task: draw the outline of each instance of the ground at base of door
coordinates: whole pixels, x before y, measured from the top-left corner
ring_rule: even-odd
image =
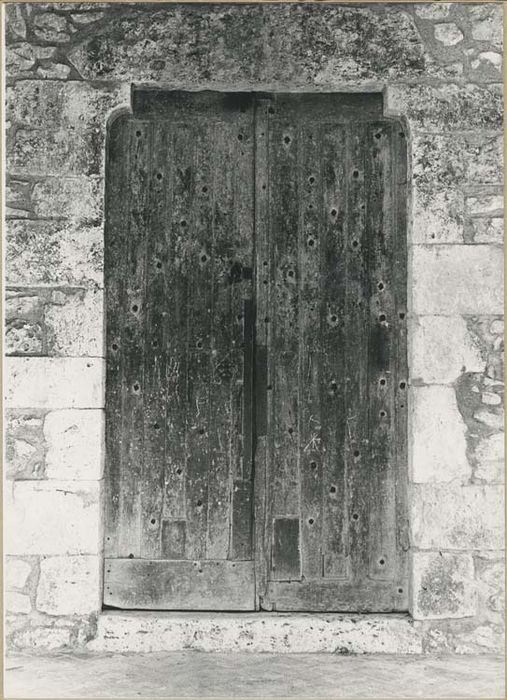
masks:
[[[4,668],[4,698],[183,698],[189,697],[255,698],[505,698],[505,672],[503,656],[473,656],[292,654],[212,653],[183,651],[139,654],[97,653],[64,653],[49,655],[12,655],[6,658]]]

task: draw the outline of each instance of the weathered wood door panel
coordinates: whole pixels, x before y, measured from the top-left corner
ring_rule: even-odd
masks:
[[[405,479],[406,369],[405,329],[406,300],[404,194],[406,175],[405,135],[398,123],[382,118],[380,103],[355,96],[285,96],[265,98],[256,111],[265,137],[257,144],[257,270],[264,278],[257,286],[257,306],[263,310],[256,326],[267,362],[267,395],[265,408],[264,435],[258,441],[256,468],[263,481],[257,488],[256,526],[264,531],[258,536],[257,591],[264,610],[384,611],[407,610]]]
[[[253,238],[253,109],[251,97],[232,101],[211,95],[170,101],[161,115],[147,97],[136,115],[117,119],[111,130],[108,157],[107,248],[107,449],[108,477],[105,588],[105,603],[113,606],[194,609],[254,609],[252,522]]]
[[[406,155],[401,125],[383,118],[379,96],[170,93],[134,91],[134,114],[115,121],[109,135],[106,208],[107,366],[106,426],[107,484],[105,603],[118,607],[168,609],[364,610],[378,611],[407,609],[405,484],[406,378],[405,317],[405,201]]]

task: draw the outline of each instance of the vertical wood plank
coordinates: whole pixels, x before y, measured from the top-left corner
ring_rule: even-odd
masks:
[[[148,190],[148,179],[151,149],[149,123],[138,121],[130,121],[130,148],[131,155],[128,187],[131,195],[131,205],[127,246],[127,262],[125,272],[127,287],[123,302],[125,311],[122,350],[123,354],[122,373],[122,481],[120,495],[121,524],[119,543],[119,553],[124,556],[140,556],[140,488],[144,455],[144,364],[146,243],[149,195]]]
[[[394,221],[392,273],[395,306],[394,323],[397,342],[396,353],[395,426],[396,472],[395,477],[396,499],[396,545],[397,549],[396,598],[399,609],[408,608],[408,563],[409,535],[407,498],[408,490],[408,450],[407,441],[408,419],[408,375],[407,340],[407,161],[407,149],[405,128],[398,122],[393,122],[393,155],[395,166],[392,170]]]
[[[211,558],[226,559],[229,552],[231,495],[231,449],[238,439],[237,433],[233,434],[234,422],[231,404],[231,386],[237,355],[241,348],[233,350],[234,325],[239,324],[231,305],[231,282],[230,271],[234,253],[234,154],[233,129],[229,123],[219,121],[208,130],[209,143],[213,145],[212,158],[206,179],[199,174],[198,189],[209,188],[212,205],[212,224],[213,230],[212,255],[213,285],[211,294],[210,401],[210,456],[208,468],[208,484],[206,557]]]
[[[310,123],[301,127],[299,134],[300,151],[299,176],[299,195],[300,214],[298,247],[299,251],[299,362],[298,371],[299,397],[299,444],[301,504],[301,544],[302,572],[305,577],[320,577],[322,573],[322,535],[323,531],[322,472],[322,421],[320,400],[321,358],[321,266],[320,262],[321,236],[325,214],[321,206],[322,187],[320,135],[319,125]]]
[[[272,427],[273,435],[272,472],[270,488],[273,493],[273,516],[300,515],[299,453],[298,444],[298,363],[299,341],[298,316],[298,261],[299,195],[297,184],[298,166],[297,160],[298,148],[297,129],[288,119],[280,118],[274,122],[270,134],[270,234],[273,239],[272,313],[269,321],[272,325],[272,336],[270,348],[270,362],[273,375],[273,422]]]
[[[351,346],[347,331],[348,321],[346,303],[347,273],[347,232],[345,225],[347,210],[345,172],[345,131],[341,125],[325,124],[322,128],[322,171],[323,185],[322,218],[323,237],[322,246],[322,305],[321,330],[322,376],[319,387],[320,391],[322,418],[322,437],[325,450],[323,455],[322,492],[324,514],[322,553],[322,573],[325,578],[348,578],[347,548],[348,524],[346,457],[347,431],[347,397],[349,364],[355,361],[349,355],[357,352],[358,348]]]
[[[254,510],[256,609],[264,608],[269,609],[270,605],[266,597],[270,551],[272,495],[269,487],[272,447],[271,437],[272,409],[271,371],[268,361],[268,350],[271,346],[271,294],[272,262],[271,243],[269,233],[269,123],[271,103],[269,99],[258,99],[255,108],[255,233],[255,293],[256,307],[255,330],[255,424],[254,445],[255,455],[254,478]]]
[[[105,471],[105,555],[111,557],[117,556],[121,523],[119,506],[122,487],[121,455],[122,451],[122,401],[121,382],[123,355],[123,300],[125,296],[126,272],[126,233],[130,216],[130,202],[128,180],[130,165],[130,133],[128,123],[124,117],[119,117],[111,126],[108,136],[106,169],[105,230],[105,247],[106,329],[106,384],[105,407],[105,448],[106,452]]]
[[[363,581],[368,571],[368,545],[370,505],[369,498],[369,482],[372,466],[369,459],[368,430],[368,329],[369,318],[368,297],[369,292],[368,269],[368,240],[365,229],[366,189],[369,185],[365,180],[367,135],[364,123],[357,123],[348,128],[346,165],[347,199],[346,228],[347,232],[346,247],[346,272],[345,333],[347,340],[345,455],[346,462],[349,532],[348,551],[351,570],[357,582]]]
[[[162,300],[166,299],[167,252],[166,237],[167,197],[170,186],[170,166],[168,160],[168,153],[172,137],[166,123],[151,123],[151,138],[152,152],[148,183],[149,193],[149,211],[147,243],[145,302],[146,329],[145,333],[144,376],[145,387],[144,392],[144,457],[142,477],[141,516],[141,556],[148,558],[159,558],[161,554],[161,524],[163,505],[166,456],[165,451],[166,410],[167,396],[166,370],[165,319],[168,312]]]
[[[188,323],[187,306],[188,288],[186,244],[181,231],[181,221],[185,219],[190,203],[190,195],[185,184],[186,169],[193,158],[190,146],[190,156],[185,151],[187,141],[179,137],[176,141],[176,132],[182,128],[177,124],[170,124],[171,138],[167,140],[166,167],[168,174],[166,180],[167,194],[164,214],[166,255],[165,295],[161,301],[165,308],[163,340],[165,351],[166,414],[165,431],[165,460],[163,516],[169,519],[176,519],[181,522],[180,529],[186,526],[186,495],[185,482],[187,466],[187,363]],[[162,551],[170,551],[173,545],[168,541],[174,531],[170,528],[162,532]],[[178,535],[178,544],[185,539]]]
[[[392,136],[392,125],[384,122],[370,124],[367,135],[368,151],[368,178],[367,227],[369,239],[370,301],[369,377],[370,411],[369,421],[370,465],[369,489],[370,495],[369,573],[372,578],[389,579],[393,578],[396,555],[395,457],[394,434],[395,423],[394,404],[396,373],[395,311],[392,272],[393,245]]]
[[[235,246],[235,259],[234,264],[241,273],[241,279],[231,286],[233,311],[243,311],[243,336],[239,345],[243,356],[241,361],[239,355],[233,365],[238,368],[242,368],[242,377],[237,378],[236,383],[242,382],[243,391],[242,402],[242,436],[241,483],[234,482],[232,507],[231,558],[246,559],[253,558],[252,540],[253,530],[253,506],[252,499],[253,481],[253,356],[254,336],[253,276],[254,220],[254,159],[255,137],[252,105],[250,101],[242,106],[234,139],[236,144],[234,207],[236,213]]]
[[[207,511],[210,427],[211,343],[213,252],[212,209],[209,199],[195,197],[196,172],[202,172],[207,166],[207,154],[209,143],[204,125],[194,122],[191,127],[182,128],[177,133],[177,173],[180,178],[180,194],[186,205],[186,212],[182,209],[182,217],[179,222],[181,239],[185,246],[186,275],[188,279],[187,304],[188,331],[187,358],[187,456],[186,481],[186,558],[199,559],[205,558]]]

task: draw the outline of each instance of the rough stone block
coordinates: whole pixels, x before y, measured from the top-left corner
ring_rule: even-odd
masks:
[[[86,291],[81,289],[60,291],[52,294],[51,303],[47,304],[45,309],[44,320],[47,330],[47,340],[48,354],[63,356],[79,356],[100,357],[104,355],[104,305],[102,289],[94,289]]]
[[[74,81],[26,80],[7,89],[6,100],[7,119],[16,130],[14,137],[7,136],[6,154],[9,172],[13,174],[68,176],[103,176],[104,160],[104,148],[107,118],[116,108],[130,105],[129,83],[124,83],[119,87],[93,87],[84,82]]]
[[[15,557],[6,557],[4,572],[5,579],[4,580],[6,590],[19,589],[23,589],[32,570],[31,564],[25,560]]]
[[[464,36],[456,24],[447,22],[434,25],[434,34],[436,40],[446,46],[454,46],[463,40]]]
[[[23,180],[16,180],[9,178],[6,184],[5,199],[7,207],[12,212],[16,212],[20,219],[24,215],[28,216],[32,208],[31,201],[31,183]],[[6,215],[10,215],[8,211]]]
[[[437,2],[439,3],[433,2],[429,3],[415,4],[415,11],[417,16],[427,20],[441,20],[447,17],[453,8],[453,3]]]
[[[70,75],[71,69],[68,65],[59,63],[55,63],[50,66],[46,67],[38,67],[36,73],[39,77],[46,79],[54,79],[65,80]]]
[[[64,648],[71,646],[73,631],[71,627],[52,627],[30,626],[25,629],[20,630],[14,635],[13,646],[22,649],[28,649],[32,652],[36,650],[51,651]]]
[[[10,613],[25,614],[30,613],[32,608],[30,598],[28,595],[15,592],[7,592],[5,598],[5,610]]]
[[[412,400],[412,408],[410,429],[412,445],[412,462],[411,475],[412,481],[418,483],[433,482],[468,481],[471,475],[471,468],[467,459],[466,427],[457,406],[455,391],[453,387],[439,386],[428,386],[426,387],[413,387],[411,392]]]
[[[36,58],[35,53],[31,45],[26,43],[18,44],[18,45],[6,48],[5,55],[5,63],[6,71],[10,74],[18,74],[29,70],[34,66]]]
[[[503,196],[495,192],[486,192],[469,196],[465,200],[466,213],[468,218],[465,227],[465,238],[466,242],[477,243],[491,243],[502,244],[504,233],[503,210]]]
[[[5,359],[5,407],[10,408],[102,408],[104,404],[104,360],[93,358],[31,358],[10,357]]]
[[[45,343],[44,312],[42,300],[35,290],[10,289],[6,291],[5,300],[5,320],[6,324],[5,337],[5,354],[10,355],[43,355],[46,349]]]
[[[21,322],[17,321],[8,325],[5,332],[5,351],[6,355],[42,355],[44,350],[43,337],[43,329],[41,325],[34,323]]]
[[[66,18],[60,15],[49,13],[35,15],[33,22],[33,29],[35,36],[39,39],[47,42],[64,43],[70,39],[69,27]]]
[[[414,552],[412,556],[412,607],[411,612],[414,618],[419,620],[430,619],[460,618],[472,616],[476,613],[476,602],[473,559],[471,554],[465,553],[429,552]]]
[[[435,191],[431,192],[426,189],[422,191],[415,185],[412,192],[412,202],[413,220],[411,241],[415,244],[458,244],[464,242],[464,197],[462,192],[451,187],[444,191]]]
[[[478,58],[479,62],[484,61],[488,62],[497,69],[501,72],[502,66],[502,55],[499,53],[491,51],[486,51],[488,52],[483,52],[479,53]]]
[[[462,550],[485,549],[502,549],[504,545],[504,499],[503,486],[484,486],[474,485],[460,486],[456,484],[413,484],[411,490],[410,517],[413,547],[428,550],[443,549]]]
[[[488,42],[498,48],[502,48],[503,30],[502,6],[494,4],[473,6],[469,9],[470,17],[472,24],[472,36],[475,40]]]
[[[490,482],[503,483],[505,476],[504,447],[505,437],[503,432],[487,436],[480,441],[475,449],[476,469],[474,474],[475,479]]]
[[[72,14],[71,18],[74,23],[78,25],[87,25],[98,21],[104,17],[104,12],[86,12],[79,14]]]
[[[468,246],[443,246],[414,246],[412,258],[412,308],[415,314],[441,314],[445,315],[466,314],[503,314],[503,257],[502,250],[495,246],[482,245]]]
[[[41,412],[29,410],[21,412],[6,410],[5,415],[5,466],[7,479],[38,479],[44,477],[44,467],[45,447],[43,433],[43,416]]]
[[[16,3],[14,4],[7,4],[5,8],[5,27],[7,36],[12,36],[13,40],[26,39],[26,24],[21,3]]]
[[[505,620],[505,559],[504,552],[482,552],[474,557],[476,585],[478,600],[479,613],[483,619],[494,624],[498,624],[504,626]]]
[[[459,316],[419,316],[412,319],[412,340],[410,344],[410,352],[409,365],[411,369],[411,381],[429,384],[451,384],[464,372],[484,372],[486,364],[486,357],[480,346],[477,338],[469,331],[465,319]]]
[[[385,102],[387,113],[406,116],[412,131],[436,132],[478,129],[501,130],[503,121],[502,91],[492,86],[481,86],[473,84],[461,85],[451,83],[439,86],[419,85],[407,85],[401,84],[387,86]]]
[[[98,177],[77,177],[69,178],[51,177],[39,181],[34,184],[31,198],[34,215],[39,218],[65,218],[87,227],[96,227],[101,223],[102,219],[104,180]]]
[[[66,556],[45,558],[41,559],[40,568],[40,577],[37,590],[36,603],[36,609],[41,612],[52,615],[78,615],[98,612],[101,607],[101,558],[96,556]]]
[[[503,197],[501,194],[486,192],[488,193],[471,195],[466,198],[466,205],[469,215],[486,217],[499,216],[503,216]]]
[[[413,138],[413,181],[420,191],[444,191],[450,188],[475,185],[497,185],[502,182],[503,140],[501,136],[493,133],[468,132],[460,134],[459,139],[453,134],[415,134]]]
[[[7,286],[42,286],[47,285],[101,287],[103,282],[103,233],[100,227],[81,228],[73,226],[72,222],[36,221],[9,221],[7,227],[5,273]]]
[[[498,245],[503,244],[504,236],[504,222],[503,218],[486,218],[482,219],[474,218],[469,223],[469,228],[472,242],[477,243],[490,243]]]
[[[46,460],[46,476],[50,479],[73,480],[93,480],[102,478],[104,455],[104,418],[102,410],[82,410],[69,409],[49,412],[46,416],[44,423],[44,435],[47,447]]]
[[[482,408],[474,412],[475,420],[481,423],[494,430],[504,430],[504,418],[503,411],[494,411],[489,408]]]
[[[471,60],[467,72],[467,76],[468,80],[484,84],[496,84],[502,77],[502,55],[495,52],[480,52],[477,58]]]
[[[295,614],[243,613],[239,615],[191,614],[163,616],[146,612],[136,616],[103,614],[99,616],[97,637],[86,646],[92,651],[105,652],[136,652],[140,653],[189,649],[211,652],[216,651],[261,653],[265,652],[278,653],[298,652],[303,653],[346,651],[350,653],[422,653],[421,637],[407,616],[385,615],[351,616],[331,614]]]
[[[84,79],[96,81],[152,82],[190,88],[210,81],[210,74],[215,85],[223,85],[232,79],[245,90],[262,83],[274,89],[286,86],[288,76],[293,86],[344,86],[349,82],[393,79],[399,76],[408,79],[425,74],[427,57],[413,18],[399,8],[380,13],[368,7],[354,8],[331,4],[300,6],[288,4],[272,5],[267,13],[262,6],[237,6],[209,5],[204,22],[201,11],[190,6],[169,4],[155,9],[139,5],[127,14],[110,13],[107,21],[90,34],[70,52],[70,59]],[[195,26],[199,26],[199,47],[194,46]],[[265,37],[269,40],[252,41],[252,37]],[[367,36],[369,41],[358,41],[360,36]]]
[[[97,554],[102,548],[101,527],[101,513],[98,482],[42,481],[16,481],[5,490],[4,533],[6,554],[24,555]]]

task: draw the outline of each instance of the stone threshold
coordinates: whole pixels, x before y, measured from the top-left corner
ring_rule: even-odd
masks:
[[[412,618],[407,614],[365,614],[273,613],[261,612],[253,613],[129,611],[107,610],[99,614],[97,636],[86,645],[90,651],[136,653],[190,650],[218,652],[326,653],[361,654],[365,653],[422,654],[422,636]]]

